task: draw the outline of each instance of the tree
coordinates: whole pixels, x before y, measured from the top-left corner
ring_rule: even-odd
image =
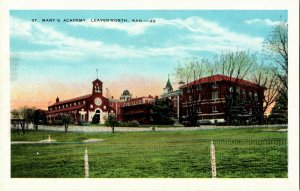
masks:
[[[288,115],[287,100],[285,98],[287,95],[283,95],[282,92],[276,100],[275,106],[273,108],[271,113],[268,118],[268,122],[272,124],[287,124],[288,122]],[[287,92],[285,93],[287,94]]]
[[[288,77],[288,24],[285,22],[281,22],[275,26],[274,27],[270,34],[266,38],[264,42],[263,51],[264,49],[265,55],[269,58],[271,58],[273,66],[273,73],[281,83],[283,87],[283,88],[280,89],[279,93],[284,97],[281,97],[287,101]]]
[[[34,115],[35,107],[30,107],[24,106],[24,107],[17,109],[13,109],[11,112],[11,114],[12,118],[16,119],[20,119],[24,121],[20,121],[21,128],[23,133],[25,133],[27,129],[27,133],[28,131],[28,127],[30,123],[33,123],[34,119]]]
[[[174,124],[174,120],[173,119],[175,115],[175,111],[171,100],[167,98],[162,98],[164,99],[156,99],[154,106],[152,108],[152,114],[151,114],[153,122],[152,122],[153,124],[164,125],[172,125]]]
[[[65,133],[68,131],[68,127],[69,125],[72,121],[72,116],[69,114],[62,114],[62,119],[65,129]]]
[[[276,76],[274,75],[273,74],[272,68],[270,66],[258,65],[260,66],[256,66],[256,69],[253,75],[253,82],[264,88],[263,103],[262,111],[260,111],[264,114],[266,114],[267,110],[269,110],[270,106],[272,106],[277,98],[281,88],[282,88],[281,84],[278,80]]]
[[[43,124],[47,123],[45,122],[47,121],[45,112],[39,109],[38,109],[34,111],[34,118],[33,123],[34,121],[34,126],[35,130],[38,130],[38,125],[42,123]]]
[[[225,107],[225,120],[228,125],[237,124],[242,124],[246,122],[244,117],[246,113],[246,100],[240,98],[237,85],[243,80],[249,80],[250,76],[249,74],[253,73],[254,67],[256,64],[256,59],[254,54],[252,54],[248,51],[227,51],[215,57],[215,66],[217,69],[217,73],[225,75],[229,77],[229,82],[233,88],[226,94],[225,99],[226,102]],[[255,106],[260,107],[260,104]],[[259,109],[258,107],[254,109]]]
[[[212,67],[212,64],[206,59],[201,59],[200,62],[197,58],[193,57],[194,58],[187,58],[182,61],[183,65],[176,68],[175,73],[176,78],[181,82],[179,83],[186,83],[183,87],[184,95],[183,99],[186,100],[187,104],[184,109],[186,112],[186,114],[182,120],[182,123],[186,126],[198,126],[198,112],[201,107],[201,103],[207,90],[206,86],[202,87],[196,84],[196,80],[205,76],[209,75],[213,75],[215,72],[215,67]]]
[[[230,77],[230,81],[237,83],[240,81],[238,80],[248,79],[249,77],[249,73],[253,71],[253,67],[256,63],[256,59],[254,54],[252,54],[248,51],[234,51],[236,52],[230,51],[226,51],[217,56],[216,54],[215,59],[215,65],[217,72],[217,73],[225,75]]]
[[[116,116],[113,114],[109,114],[105,119],[105,123],[107,126],[111,126],[112,130],[112,133],[114,133],[114,129],[118,122],[117,123]]]

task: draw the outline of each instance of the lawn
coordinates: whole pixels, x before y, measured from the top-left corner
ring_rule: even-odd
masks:
[[[279,178],[287,178],[287,132],[277,131],[279,129],[285,127],[270,127],[266,128],[221,129],[189,131],[141,132],[95,133],[53,132],[39,131],[26,134],[11,133],[11,141],[39,141],[48,138],[49,133],[52,139],[57,140],[57,143],[49,144],[11,144],[11,177],[61,177],[65,178],[72,177],[80,178],[84,177],[84,164],[83,157],[85,148],[87,147],[89,156],[89,173],[91,178],[105,177],[114,178],[137,178],[141,177],[145,178],[149,177],[162,178],[168,177],[177,178],[211,178],[210,150],[210,143],[213,139],[216,149],[217,177],[222,178],[274,177]],[[95,143],[82,143],[83,140],[94,138],[104,139],[104,141]]]

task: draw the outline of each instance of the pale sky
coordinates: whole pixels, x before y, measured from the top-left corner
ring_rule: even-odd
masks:
[[[287,20],[287,11],[207,11],[89,11],[19,11],[10,11],[11,89],[11,105],[13,109],[26,105],[44,109],[55,101],[57,95],[63,100],[91,93],[92,82],[97,76],[96,71],[97,67],[99,71],[99,79],[103,82],[104,90],[109,89],[110,95],[118,99],[123,90],[127,89],[135,96],[161,95],[169,74],[174,87],[177,87],[172,74],[180,61],[187,57],[211,58],[212,56],[228,50],[246,50],[261,53],[263,40],[271,31],[275,24],[283,20]],[[95,19],[122,19],[128,22],[91,22]],[[83,22],[64,22],[64,19],[87,19]],[[54,19],[54,22],[42,22],[42,19]],[[134,19],[140,19],[144,22],[132,22]],[[36,19],[37,23],[31,20]]]

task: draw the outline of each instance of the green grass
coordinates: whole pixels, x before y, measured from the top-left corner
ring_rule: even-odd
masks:
[[[58,144],[11,145],[11,177],[76,177],[80,178],[84,177],[84,163],[83,158],[85,146],[88,148],[89,159],[90,177],[94,178],[99,177],[108,177],[112,178],[123,177],[149,177],[162,178],[166,177],[181,178],[211,178],[210,150],[210,141],[213,140],[216,147],[217,177],[223,178],[266,177],[272,177],[283,178],[287,177],[287,133],[275,131],[283,127],[271,127],[267,128],[231,129],[200,130],[194,131],[144,132],[118,132],[114,134],[108,133],[103,133],[45,132],[41,131],[25,134],[11,133],[11,141],[37,141],[48,138],[48,134],[59,142]],[[91,138],[105,139],[105,141],[96,143],[83,144],[82,141]]]

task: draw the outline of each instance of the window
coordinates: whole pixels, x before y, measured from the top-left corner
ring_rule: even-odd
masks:
[[[85,101],[83,101],[83,104],[85,104]]]
[[[201,113],[201,107],[198,107],[197,109],[197,113]]]
[[[192,102],[193,101],[192,96],[191,94],[189,97],[189,102]]]
[[[229,90],[231,92],[233,92],[233,87],[230,87]]]
[[[212,112],[217,112],[217,106],[212,106]]]
[[[202,88],[201,84],[198,84],[197,86],[197,90],[202,90]]]
[[[216,82],[212,84],[212,88],[214,89],[218,88],[218,84]]]
[[[239,95],[240,93],[240,88],[238,87],[237,86],[236,91]]]
[[[76,106],[76,102],[74,102],[74,106]]]
[[[249,114],[252,114],[252,108],[249,109]]]
[[[198,100],[201,101],[201,94],[198,95]]]
[[[91,103],[90,108],[93,108],[93,105]]]
[[[212,99],[218,99],[218,91],[214,91],[213,93],[212,91]]]
[[[258,101],[258,96],[256,92],[254,94],[254,100],[257,101]]]

